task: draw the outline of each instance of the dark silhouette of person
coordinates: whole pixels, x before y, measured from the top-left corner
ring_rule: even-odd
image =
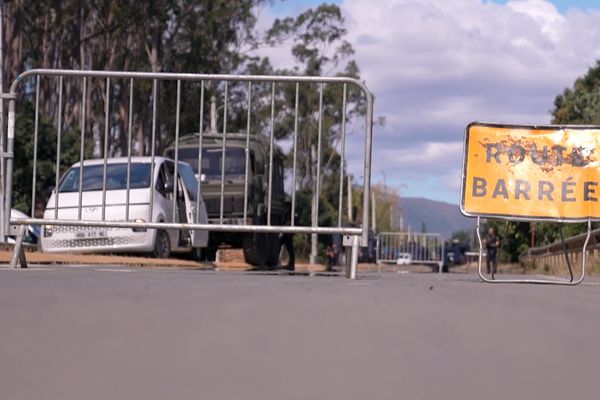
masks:
[[[284,246],[288,255],[288,261],[287,265],[282,267],[284,269],[293,271],[295,268],[295,256],[293,242],[293,233],[282,233],[279,235],[280,249]],[[291,202],[287,201],[285,203],[286,210],[285,214],[286,218],[284,222],[284,226],[291,226]]]
[[[490,269],[494,275],[497,271],[497,253],[500,245],[500,241],[493,228],[489,228],[487,236],[485,240],[486,252],[486,270],[487,274],[490,274]]]
[[[326,268],[327,266],[327,271],[331,271],[332,270],[334,265],[335,265],[336,256],[336,252],[334,246],[334,245],[329,244],[331,245],[328,245],[325,251],[326,261],[327,263]]]

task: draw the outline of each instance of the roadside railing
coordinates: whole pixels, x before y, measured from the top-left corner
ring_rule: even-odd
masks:
[[[441,234],[433,233],[393,232],[382,232],[378,234],[377,245],[377,263],[398,263],[430,264],[438,267],[438,271],[442,273],[443,259],[443,250],[444,242]]]

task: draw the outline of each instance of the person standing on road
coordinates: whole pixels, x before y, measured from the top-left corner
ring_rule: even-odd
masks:
[[[288,254],[288,261],[287,265],[282,268],[293,272],[295,268],[295,256],[293,242],[293,237],[294,237],[292,233],[280,233],[279,237],[280,249],[284,246]],[[285,205],[286,210],[285,212],[286,218],[284,222],[284,226],[291,226],[291,202],[287,201],[286,200]]]
[[[329,271],[332,271],[333,267],[335,264],[335,260],[336,256],[334,246],[334,245],[329,244],[331,245],[328,245],[325,251],[326,260],[327,266],[326,264],[327,269],[325,270]]]
[[[486,268],[487,274],[490,274],[490,269],[492,270],[492,274],[495,274],[497,271],[497,252],[500,246],[500,241],[494,230],[491,226],[488,231],[487,238],[485,239],[486,253]],[[492,268],[490,268],[490,264],[492,264]]]

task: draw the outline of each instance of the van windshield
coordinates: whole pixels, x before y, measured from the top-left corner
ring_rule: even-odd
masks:
[[[245,177],[245,152],[243,148],[228,148],[225,153],[226,157],[225,162],[225,176],[230,178],[235,177]],[[202,151],[202,174],[208,179],[221,176],[222,148],[204,148]],[[179,148],[179,160],[190,164],[196,173],[198,172],[198,150],[194,148]],[[169,156],[174,159],[174,151],[171,150]]]
[[[127,188],[127,163],[120,163],[118,164],[108,164],[106,178],[106,190],[122,190]],[[103,176],[104,164],[88,165],[83,167],[83,191],[91,191],[102,190],[103,184]],[[147,163],[132,163],[131,168],[130,189],[137,189],[150,187],[151,164]],[[76,166],[69,169],[63,178],[59,186],[59,192],[79,192],[79,185],[80,167]]]

